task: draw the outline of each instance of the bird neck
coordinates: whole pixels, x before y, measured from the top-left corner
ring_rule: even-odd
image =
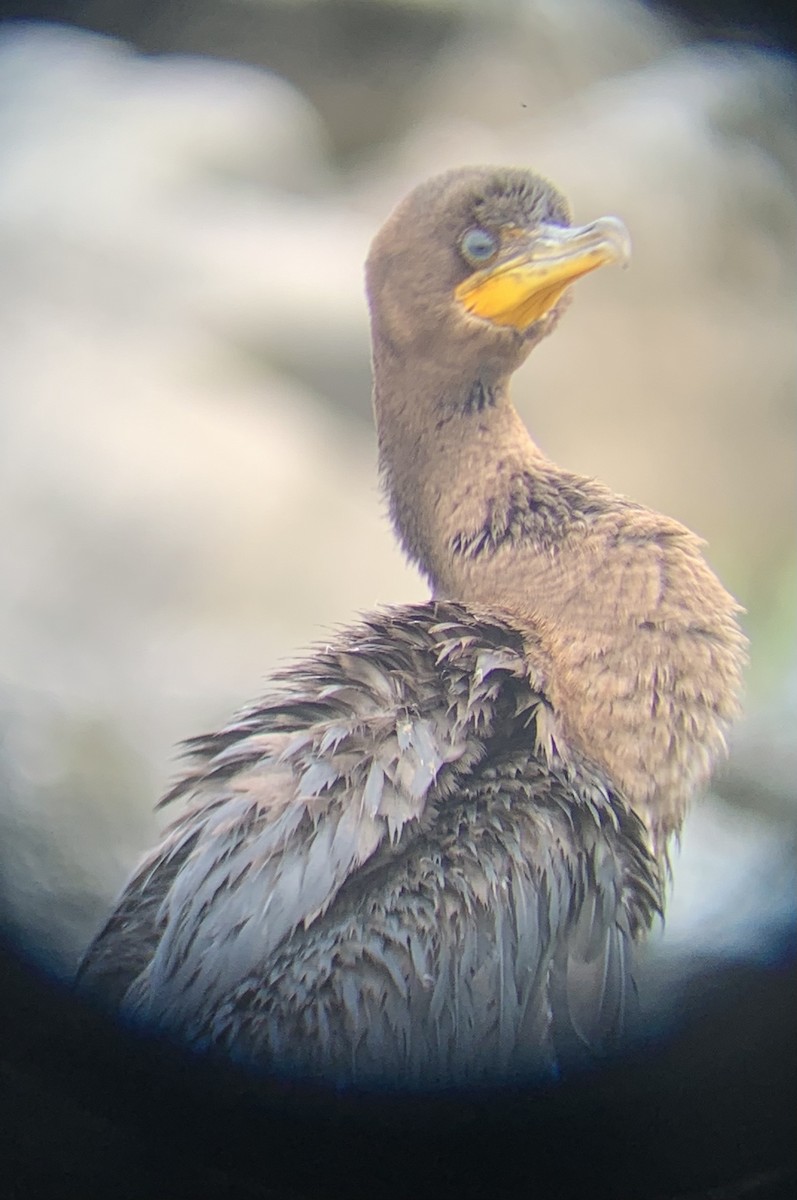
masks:
[[[680,827],[688,798],[706,780],[736,712],[745,644],[734,617],[738,608],[703,560],[698,540],[680,524],[619,497],[601,483],[569,473],[547,459],[532,440],[509,399],[508,379],[462,369],[452,385],[450,363],[438,379],[431,370],[421,384],[405,378],[395,362],[375,362],[375,402],[381,469],[396,531],[407,553],[428,578],[435,596],[504,615],[525,635],[535,671],[557,716],[557,745],[566,756],[569,747],[603,768],[645,821],[657,850]]]
[[[374,402],[382,479],[396,532],[406,553],[428,579],[436,596],[466,586],[455,581],[461,562],[452,549],[458,533],[476,526],[491,503],[495,504],[510,486],[513,472],[541,456],[509,399],[506,379],[465,371],[452,383],[450,369],[439,379],[427,371],[421,386],[405,381],[396,370],[375,372]]]

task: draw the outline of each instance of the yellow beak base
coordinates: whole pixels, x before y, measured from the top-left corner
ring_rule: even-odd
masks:
[[[627,264],[630,256],[630,238],[624,225],[617,218],[607,217],[585,227],[541,226],[534,234],[527,252],[476,272],[461,283],[455,290],[456,297],[468,313],[501,326],[510,326],[522,332],[551,312],[570,283],[612,261]]]

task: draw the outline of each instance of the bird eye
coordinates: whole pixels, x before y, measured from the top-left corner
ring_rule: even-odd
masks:
[[[499,244],[497,236],[483,228],[472,228],[465,233],[461,239],[460,246],[463,256],[470,265],[477,266],[483,265],[497,253]]]

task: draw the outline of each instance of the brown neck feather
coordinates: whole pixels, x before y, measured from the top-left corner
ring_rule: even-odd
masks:
[[[648,825],[654,847],[663,850],[667,837],[680,827],[689,797],[707,778],[737,711],[745,642],[736,622],[737,606],[703,560],[698,539],[678,523],[617,496],[601,483],[566,472],[545,458],[533,442],[509,399],[507,378],[463,368],[452,384],[451,363],[408,378],[394,356],[375,354],[375,403],[382,473],[396,530],[405,550],[427,576],[436,596],[504,613],[526,636],[559,724],[561,751],[570,745],[604,768]]]

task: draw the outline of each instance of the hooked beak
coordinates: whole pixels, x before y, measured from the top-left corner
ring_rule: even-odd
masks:
[[[535,230],[520,253],[474,273],[456,287],[455,296],[469,313],[502,326],[512,326],[521,333],[548,314],[555,306],[568,286],[576,280],[603,265],[618,262],[626,266],[630,259],[630,237],[624,224],[615,217],[604,217],[587,226],[579,227],[540,225]]]

